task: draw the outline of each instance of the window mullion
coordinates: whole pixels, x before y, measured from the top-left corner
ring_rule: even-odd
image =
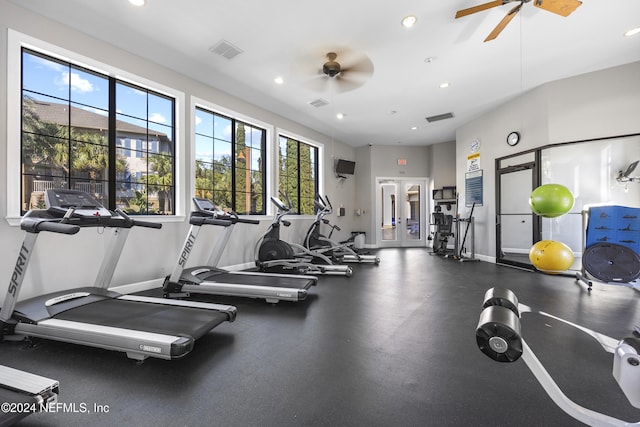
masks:
[[[68,70],[69,79],[68,81],[67,106],[68,104],[67,113],[67,121],[68,125],[67,132],[67,159],[68,175],[66,178],[67,183],[66,188],[70,189],[73,188],[71,184],[71,179],[73,162],[72,137],[71,135],[72,131],[71,115],[72,105],[71,97],[72,91],[71,79],[72,73],[72,68],[69,63]]]
[[[117,176],[116,165],[116,128],[117,124],[116,115],[116,79],[112,77],[109,77],[109,103],[108,107],[109,111],[108,116],[108,196],[108,207],[112,210],[116,208],[116,180]]]
[[[302,214],[301,203],[301,183],[300,162],[301,142],[297,141],[297,176],[297,210],[299,214]]]
[[[230,161],[231,167],[231,202],[233,212],[237,211],[236,200],[236,162],[236,145],[237,141],[236,134],[237,130],[236,128],[237,124],[235,119],[231,119],[231,130],[232,128],[231,137],[231,157]]]

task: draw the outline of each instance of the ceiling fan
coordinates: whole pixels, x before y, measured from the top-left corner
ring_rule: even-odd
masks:
[[[302,66],[309,71],[304,73],[307,75],[311,74],[315,77],[306,82],[306,86],[315,91],[324,91],[328,85],[333,84],[337,91],[344,92],[355,89],[363,85],[370,77],[373,73],[373,64],[367,56],[344,49],[340,51],[331,51],[325,54],[326,61],[322,65],[321,69],[317,68],[317,58],[309,58],[306,62],[310,64],[308,67]],[[316,65],[311,65],[312,61]]]
[[[459,10],[456,14],[455,19],[495,7],[504,5],[508,3],[520,3],[512,8],[487,37],[484,41],[485,42],[495,39],[515,16],[520,10],[525,3],[529,3],[532,0],[497,0],[465,9]],[[566,17],[570,14],[583,3],[578,0],[533,0],[534,6],[553,13]]]

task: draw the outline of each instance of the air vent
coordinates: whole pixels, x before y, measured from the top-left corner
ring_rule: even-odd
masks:
[[[316,100],[309,102],[309,104],[317,108],[325,106],[329,104],[329,102],[321,98],[316,99]]]
[[[208,50],[212,52],[222,56],[228,59],[231,59],[243,52],[243,51],[226,40],[222,40]]]
[[[426,117],[426,120],[431,123],[432,122],[448,119],[452,118],[454,117],[453,113],[449,112],[450,113],[445,113],[443,114]]]

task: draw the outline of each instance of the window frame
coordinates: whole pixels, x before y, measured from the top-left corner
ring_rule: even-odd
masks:
[[[283,129],[278,129],[277,136],[274,145],[274,173],[276,180],[274,192],[279,198],[280,178],[279,150],[280,142],[280,138],[287,138],[298,142],[297,159],[298,172],[300,171],[300,143],[305,144],[317,150],[315,185],[317,194],[323,194],[324,188],[324,176],[323,172],[324,168],[324,145]],[[316,210],[314,206],[314,213],[308,213],[304,214],[300,213],[300,174],[298,173],[297,178],[297,185],[298,193],[296,196],[297,206],[292,206],[292,211],[301,217],[310,216],[314,216]]]
[[[112,77],[125,84],[131,84],[174,99],[174,173],[173,180],[175,204],[172,215],[141,215],[137,217],[164,222],[181,222],[185,216],[185,204],[183,198],[184,171],[180,165],[184,155],[184,145],[181,137],[184,126],[184,114],[185,96],[182,92],[113,66],[19,32],[9,28],[8,32],[7,55],[7,164],[6,172],[7,203],[6,219],[11,226],[20,225],[21,215],[21,154],[22,90],[22,52],[23,48],[54,58],[105,76]]]
[[[189,178],[190,182],[190,190],[192,195],[196,195],[196,178],[195,174],[196,168],[196,113],[197,109],[205,110],[212,114],[221,116],[229,119],[234,123],[238,121],[250,126],[262,129],[265,133],[264,144],[264,157],[261,162],[263,170],[263,213],[240,213],[244,217],[254,216],[259,217],[263,217],[269,214],[271,209],[269,199],[274,179],[271,166],[273,156],[271,148],[272,147],[273,125],[266,123],[197,97],[191,96],[190,111],[191,116],[190,121],[192,128],[190,134],[191,141],[190,145],[191,149],[190,164],[193,168]],[[235,161],[232,165],[232,173],[233,181],[232,188],[232,200],[235,200]],[[235,153],[235,133],[233,131],[232,152]]]

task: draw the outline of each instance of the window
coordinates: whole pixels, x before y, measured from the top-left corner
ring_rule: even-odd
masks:
[[[314,199],[319,190],[318,183],[318,148],[314,146],[286,136],[279,135],[279,153],[278,157],[279,167],[279,185],[278,190],[288,198],[292,205],[292,210],[301,214],[312,215],[315,213]]]
[[[44,207],[44,191],[48,188],[72,188],[92,193],[109,209],[120,208],[130,214],[174,214],[174,183],[175,99],[132,84],[23,47],[21,54],[22,69],[21,84],[21,178],[20,182],[21,214],[30,209]]]
[[[265,201],[266,131],[251,124],[197,107],[195,113],[195,162],[196,196],[209,199],[222,208],[228,208],[240,214],[265,214]]]

